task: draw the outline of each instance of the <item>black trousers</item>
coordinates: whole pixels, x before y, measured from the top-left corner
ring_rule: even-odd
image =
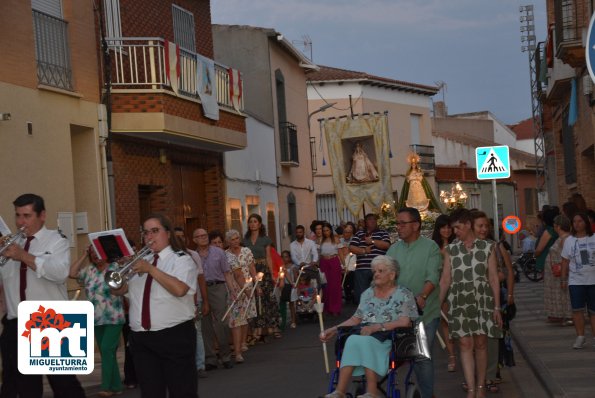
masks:
[[[18,335],[18,323],[17,319],[8,320],[5,315],[2,320],[3,327],[3,331],[0,337],[0,346],[2,361],[2,378],[3,382],[0,391],[0,398],[41,398],[43,395],[43,381],[41,375],[23,375],[18,370]],[[48,375],[48,380],[56,398],[85,398],[85,393],[78,379],[73,375]]]
[[[123,327],[122,331],[125,350],[124,371],[124,378],[123,382],[127,385],[134,385],[138,384],[137,378],[134,366],[132,355],[129,344],[129,337],[131,330],[129,324],[129,316],[130,315],[126,314],[126,322]]]
[[[198,383],[195,360],[196,348],[196,331],[193,319],[173,327],[157,331],[137,332],[132,331],[129,337],[130,348],[132,352],[137,377],[140,384],[142,398],[198,398]]]

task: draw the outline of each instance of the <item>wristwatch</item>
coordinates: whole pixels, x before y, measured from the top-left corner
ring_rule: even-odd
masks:
[[[381,331],[384,332],[386,331],[386,329],[383,323],[379,324],[381,325]]]

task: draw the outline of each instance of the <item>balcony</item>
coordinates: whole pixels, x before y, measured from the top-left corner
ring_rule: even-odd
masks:
[[[281,162],[281,166],[297,167],[299,166],[298,147],[298,142],[297,127],[293,123],[287,122],[281,122],[279,125],[280,142]]]
[[[70,91],[73,91],[72,72],[70,61],[70,54],[68,45],[67,22],[59,18],[34,10],[33,11],[33,19],[37,65],[37,72],[39,84],[50,86]]]
[[[156,37],[117,37],[106,40],[110,57],[109,66],[112,113],[112,132],[118,134],[183,146],[216,151],[225,151],[243,149],[247,144],[243,98],[241,94],[243,86],[242,80],[226,66],[214,63],[214,76],[209,76],[213,92],[212,96],[199,98],[199,78],[203,73],[203,63],[199,61],[198,54],[180,49],[178,58],[179,74],[174,90],[170,81],[170,74],[166,66],[166,43],[164,39]],[[236,78],[235,86],[231,79],[235,74]],[[213,98],[212,104],[208,101]]]
[[[581,67],[585,65],[585,51],[582,42],[582,32],[587,26],[589,18],[586,1],[582,0],[557,0],[554,2],[555,22],[556,52],[556,57],[561,59],[565,63],[573,67]]]
[[[411,151],[412,151],[419,155],[420,159],[419,165],[422,170],[426,172],[433,172],[435,169],[435,159],[434,146],[420,145],[414,144],[410,145]]]
[[[110,38],[107,45],[112,54],[112,79],[111,84],[114,89],[123,89],[132,90],[136,89],[163,90],[169,90],[173,92],[166,73],[165,42],[163,38]],[[193,100],[198,100],[197,85],[197,61],[195,53],[180,49],[180,67],[179,90],[180,96]],[[230,76],[227,66],[215,63],[215,84],[217,95],[217,101],[220,107],[232,110],[243,111],[243,96],[239,99],[240,103],[233,107]]]

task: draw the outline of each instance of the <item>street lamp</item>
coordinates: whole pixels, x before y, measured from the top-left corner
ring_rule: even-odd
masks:
[[[319,113],[323,112],[337,104],[336,102],[334,103],[328,103],[322,106],[318,109],[312,112],[308,115],[308,128],[310,132],[310,125],[311,117],[316,114]]]
[[[451,188],[450,192],[441,191],[440,196],[441,201],[444,203],[448,210],[452,210],[456,208],[464,207],[465,204],[468,197],[467,193],[463,189],[459,182],[456,182]]]

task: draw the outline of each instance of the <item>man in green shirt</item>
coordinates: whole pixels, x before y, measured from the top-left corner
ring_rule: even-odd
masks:
[[[419,211],[414,208],[405,207],[400,209],[397,216],[397,228],[400,240],[393,244],[387,251],[387,255],[397,260],[400,266],[400,273],[396,284],[406,287],[412,291],[415,296],[418,307],[424,312],[421,318],[424,325],[431,353],[440,317],[439,294],[439,284],[441,265],[442,260],[439,248],[435,242],[421,235],[421,217]],[[429,398],[433,397],[434,372],[432,359],[416,362],[414,369],[422,398]]]

